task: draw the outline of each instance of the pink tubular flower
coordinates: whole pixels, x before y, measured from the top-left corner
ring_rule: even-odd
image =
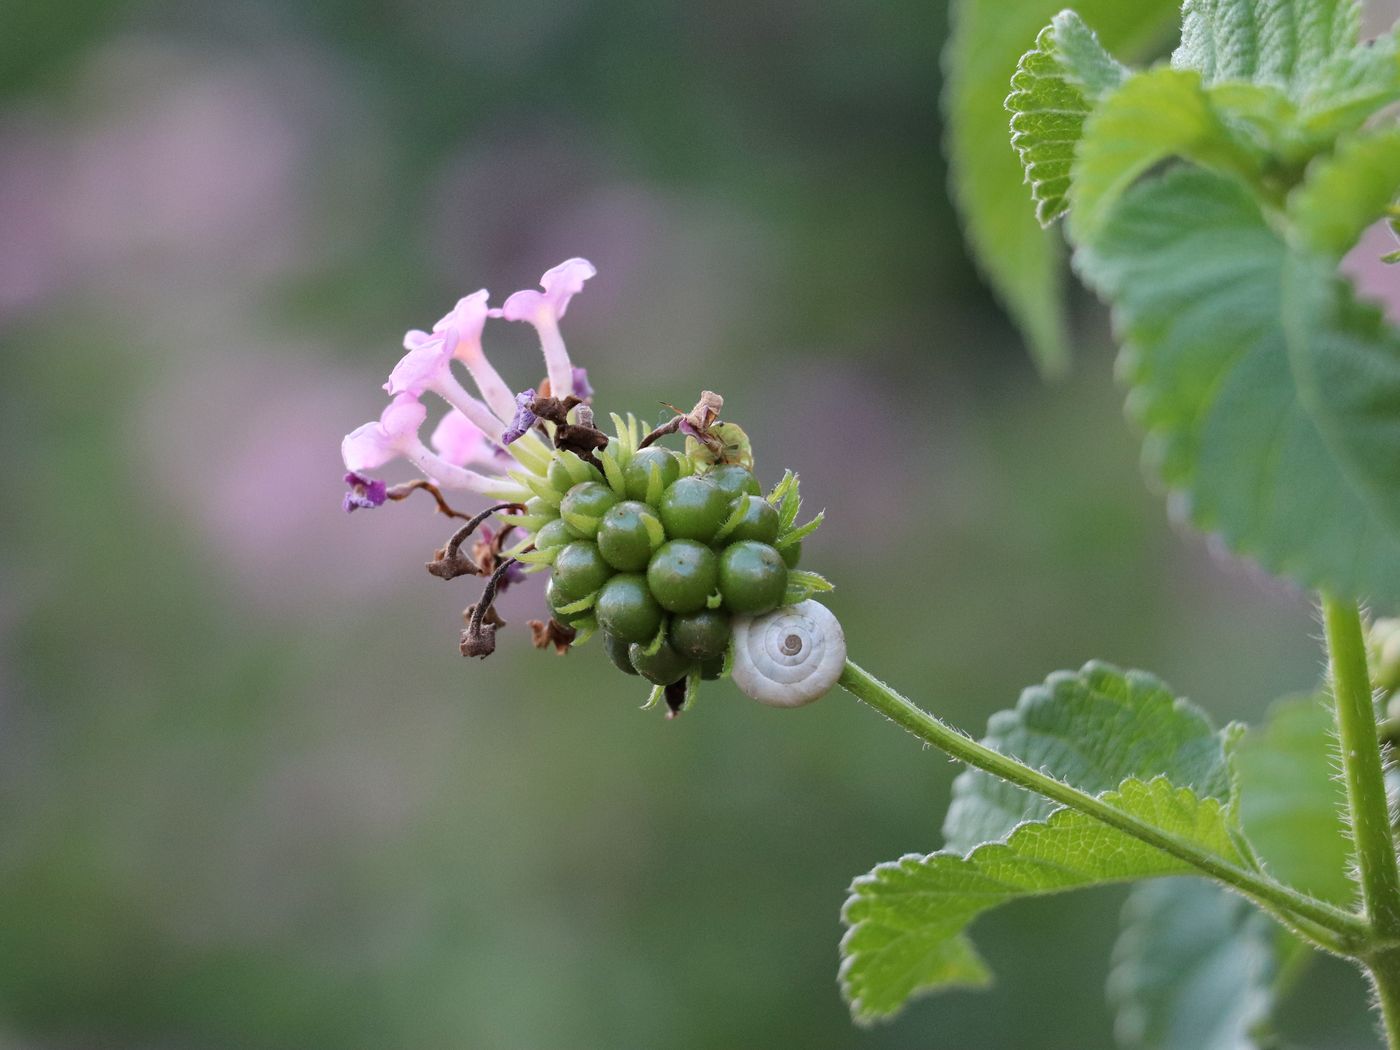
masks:
[[[448,329],[440,333],[431,335],[420,331],[410,331],[405,335],[404,346],[408,351],[393,369],[383,388],[392,396],[408,394],[416,398],[429,391],[439,395],[493,440],[498,440],[504,425],[481,401],[471,395],[452,374],[451,365],[459,339],[454,329]]]
[[[582,289],[584,282],[596,274],[595,266],[581,258],[573,258],[545,272],[540,282],[543,291],[529,290],[518,291],[506,299],[499,315],[510,321],[524,321],[533,325],[539,334],[552,396],[563,399],[574,392],[572,366],[557,323],[564,316],[571,298]]]
[[[454,356],[464,363],[490,409],[504,423],[509,423],[514,411],[514,398],[511,390],[485,356],[482,346],[482,332],[489,313],[487,291],[483,289],[459,300],[453,310],[434,325],[434,335],[452,332],[455,336]]]
[[[499,489],[502,480],[456,466],[430,451],[419,439],[418,433],[426,417],[426,409],[413,393],[404,392],[396,395],[377,421],[364,424],[347,435],[342,442],[342,456],[347,471],[362,477],[364,472],[373,471],[400,457],[407,459],[425,475],[443,487],[485,493]]]
[[[446,462],[459,466],[477,465],[502,470],[513,465],[513,460],[499,445],[487,438],[483,431],[457,409],[451,409],[439,422],[430,439],[430,444]]]

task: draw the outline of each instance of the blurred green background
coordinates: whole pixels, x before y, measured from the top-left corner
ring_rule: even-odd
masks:
[[[935,850],[954,767],[839,693],[795,714],[759,708],[723,684],[670,724],[590,646],[563,659],[534,651],[517,625],[485,665],[456,655],[457,617],[476,587],[430,579],[421,565],[448,530],[425,502],[348,518],[340,512],[339,436],[377,413],[401,337],[484,283],[498,299],[570,255],[587,255],[601,272],[569,311],[565,335],[607,410],[686,404],[712,386],[754,438],[764,480],[798,469],[809,504],[829,511],[803,562],[833,578],[853,657],[969,731],[1050,671],[1097,657],[1156,671],[1223,720],[1257,717],[1275,695],[1311,686],[1320,668],[1308,600],[1171,526],[1139,471],[1101,311],[1079,302],[1074,374],[1043,384],[963,251],[939,153],[939,57],[948,15],[940,3],[477,2],[8,0],[0,12],[0,440],[9,454],[0,509],[0,1046],[338,1048],[1108,1047],[1112,1025],[1101,991],[1123,894],[1107,890],[1005,909],[975,929],[1000,984],[922,1001],[891,1027],[852,1029],[836,989],[838,911],[850,878],[905,852]],[[1317,964],[1284,1020],[1290,1040],[1327,1048],[1374,1046],[1360,981],[1339,965]],[[540,373],[532,332],[489,329],[495,359],[518,387]],[[504,601],[508,621],[537,616],[542,596],[529,588]]]

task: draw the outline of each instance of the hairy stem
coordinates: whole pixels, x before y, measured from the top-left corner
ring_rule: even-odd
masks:
[[[1353,955],[1370,940],[1371,927],[1358,916],[1308,896],[1254,872],[1244,870],[1116,807],[975,741],[924,710],[849,660],[838,683],[853,695],[917,737],[965,763],[1090,816],[1187,863],[1204,873],[1237,889],[1291,927],[1333,952]]]
[[[1387,1048],[1400,1048],[1400,950],[1391,949],[1376,954],[1366,960],[1366,967],[1373,983],[1377,1007],[1381,1015]]]
[[[1360,616],[1356,604],[1323,595],[1322,605],[1345,782],[1365,912],[1372,926],[1382,938],[1393,939],[1400,935],[1400,878],[1387,801],[1373,699]]]

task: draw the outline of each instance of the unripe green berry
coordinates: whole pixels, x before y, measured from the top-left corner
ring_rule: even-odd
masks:
[[[593,539],[596,535],[602,518],[610,508],[618,502],[618,495],[607,485],[600,482],[586,482],[573,486],[564,496],[560,505],[560,515],[574,535],[586,539]]]
[[[621,573],[612,577],[601,589],[595,607],[598,622],[603,629],[628,642],[649,642],[656,634],[661,624],[663,611],[648,587],[645,576],[639,573]]]
[[[719,560],[719,587],[726,606],[735,612],[747,615],[761,615],[777,607],[784,597],[787,581],[787,568],[777,550],[769,545],[745,539],[724,549]]]
[[[701,476],[688,476],[678,480],[667,489],[660,501],[659,515],[669,537],[695,540],[702,543],[710,543],[729,515],[731,496]]]
[[[616,569],[624,571],[641,571],[645,569],[652,555],[665,539],[664,528],[654,509],[644,502],[629,500],[614,505],[604,516],[597,535],[597,543],[604,559]]]
[[[704,608],[710,595],[716,592],[718,581],[718,560],[712,550],[704,544],[693,540],[677,539],[666,543],[652,556],[647,569],[647,581],[653,595],[662,607],[671,612],[690,613]]]
[[[567,593],[551,579],[546,588],[546,602],[554,618],[566,624],[571,624],[590,615],[590,610],[584,610],[572,613],[564,613],[559,610],[580,600],[581,596],[574,596]]]
[[[678,652],[668,642],[663,641],[657,651],[649,654],[645,652],[646,646],[641,643],[633,643],[628,650],[632,665],[643,677],[655,684],[665,686],[682,679],[689,671],[693,663]]]
[[[752,472],[745,467],[734,464],[720,464],[707,471],[703,476],[732,497],[743,495],[762,496],[761,486]]]
[[[691,614],[672,616],[669,627],[669,639],[674,648],[688,658],[704,663],[722,658],[729,644],[731,636],[730,614],[718,610],[705,609]]]
[[[604,649],[612,663],[620,670],[630,675],[635,675],[639,673],[631,662],[629,654],[630,643],[618,638],[610,633],[603,631],[602,636]]]
[[[552,578],[560,590],[576,599],[585,597],[602,587],[613,574],[613,569],[602,557],[596,543],[577,539],[560,549],[553,563]]]
[[[727,544],[744,540],[752,540],[770,545],[776,540],[780,527],[780,520],[778,512],[769,502],[760,496],[750,495],[743,495],[742,516],[737,525],[723,538]]]
[[[655,446],[650,446],[636,452],[622,472],[627,499],[646,502],[653,490],[657,498],[680,476],[680,464],[675,455],[667,449]],[[655,471],[660,479],[653,485],[652,476]]]
[[[562,519],[555,518],[544,525],[535,534],[534,543],[537,549],[542,550],[563,546],[573,541],[575,537]]]

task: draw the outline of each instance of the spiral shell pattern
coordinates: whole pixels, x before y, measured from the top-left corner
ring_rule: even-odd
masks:
[[[733,622],[733,681],[744,694],[766,705],[778,707],[797,707],[818,699],[835,685],[845,665],[846,647],[843,631],[837,619],[824,605],[810,599],[757,617],[738,617]]]

